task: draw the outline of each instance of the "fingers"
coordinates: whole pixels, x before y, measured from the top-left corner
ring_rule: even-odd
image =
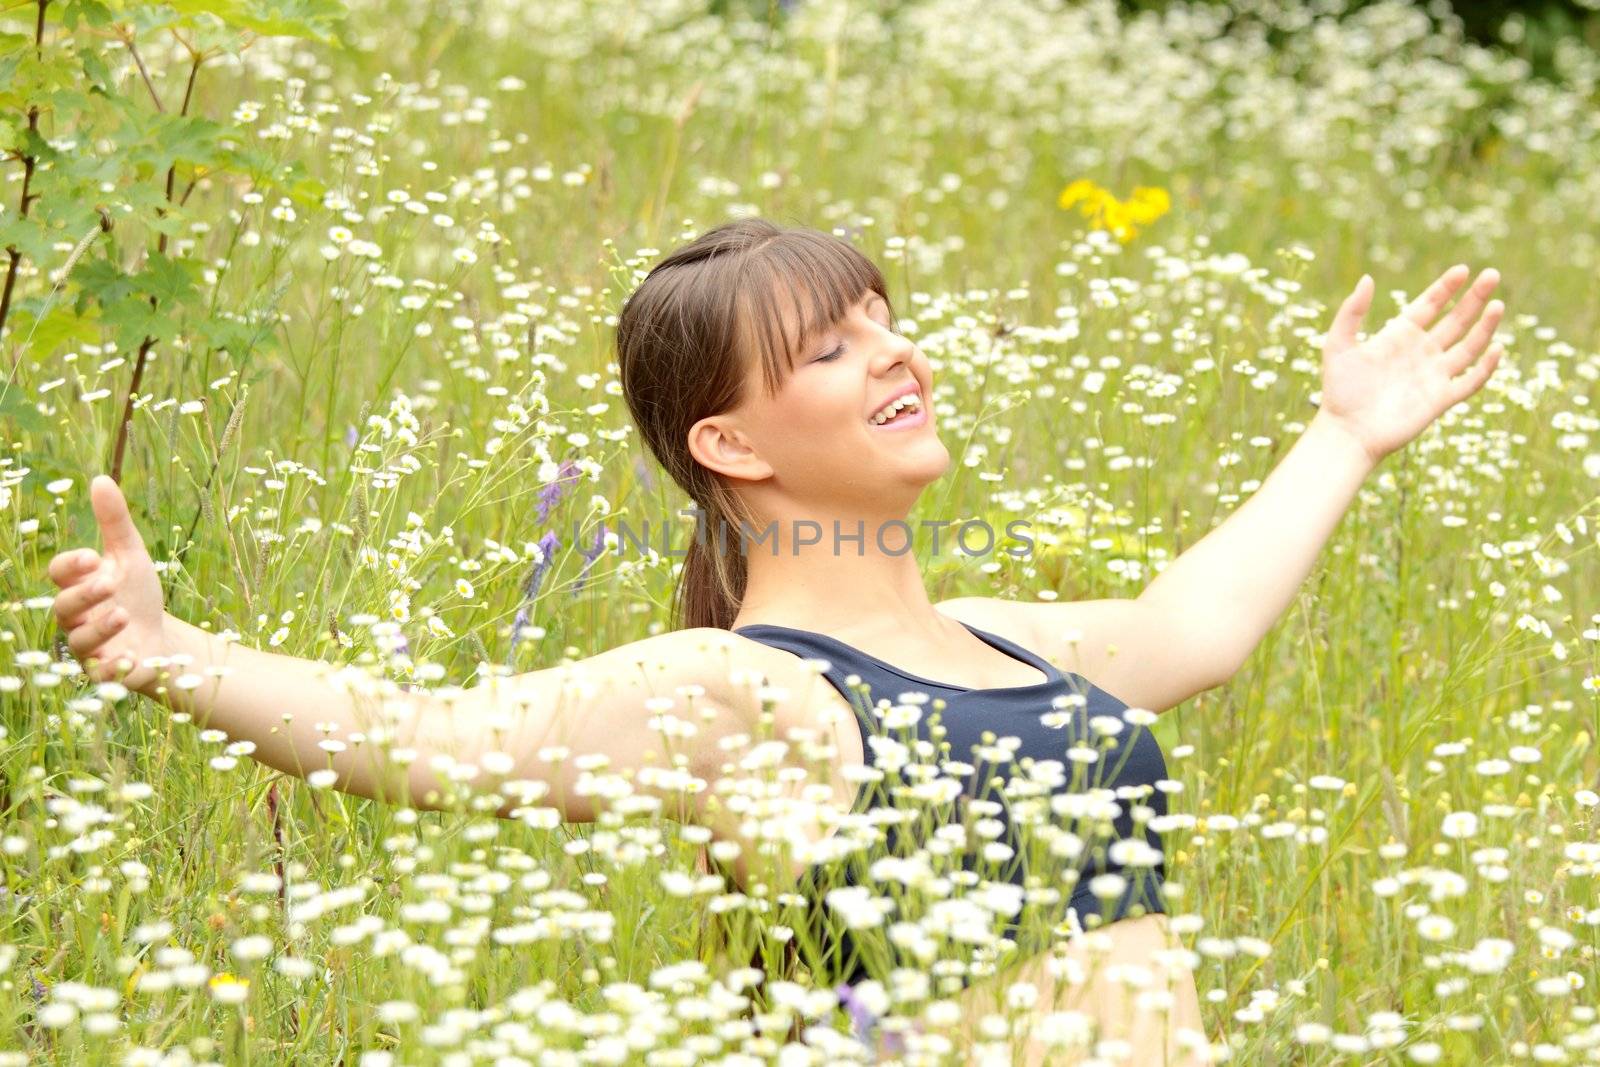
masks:
[[[1369,275],[1363,274],[1350,294],[1341,305],[1328,332],[1324,346],[1333,351],[1340,351],[1355,344],[1361,322],[1370,305],[1375,286]]]
[[[144,552],[145,548],[140,535],[131,518],[126,501],[119,487],[109,476],[100,475],[92,479],[90,485],[91,504],[100,527],[105,549],[109,553],[124,551]]]
[[[1452,377],[1471,366],[1493,339],[1494,332],[1503,316],[1504,304],[1497,300],[1490,303],[1467,337],[1446,352],[1443,358],[1443,364]]]
[[[1484,310],[1485,305],[1500,279],[1498,271],[1489,267],[1479,274],[1478,278],[1450,311],[1448,315],[1429,331],[1441,350],[1447,349],[1455,343]]]
[[[1504,352],[1504,346],[1496,342],[1461,377],[1452,380],[1452,404],[1461,402],[1476,393],[1487,381],[1497,367]]]
[[[108,575],[90,575],[90,576],[66,589],[55,598],[54,607],[58,622],[63,630],[69,631],[81,624],[89,611],[109,597],[114,590],[115,583]]]
[[[1406,306],[1398,317],[1407,319],[1420,328],[1427,329],[1449,301],[1455,292],[1471,273],[1465,264],[1459,264],[1450,268],[1420,295]]]
[[[60,587],[65,588],[98,566],[101,558],[95,550],[85,548],[60,553],[53,557],[48,566],[48,574],[52,581]]]
[[[126,611],[118,606],[74,628],[67,638],[67,644],[73,655],[81,661],[96,653],[103,662],[108,662],[118,656],[101,647],[123,629],[128,620]]]

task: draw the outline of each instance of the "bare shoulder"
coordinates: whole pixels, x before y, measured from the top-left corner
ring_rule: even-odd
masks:
[[[820,719],[832,718],[832,712],[850,707],[841,694],[823,677],[819,669],[793,653],[716,627],[691,627],[659,634],[618,646],[568,666],[585,668],[600,677],[615,679],[622,673],[632,674],[643,684],[692,688],[731,713],[741,728],[754,727],[764,706],[773,711],[780,736],[785,725],[814,726]]]
[[[1135,623],[1138,613],[1132,601],[1098,600],[1067,602],[1030,602],[991,597],[974,596],[944,600],[935,606],[960,621],[1006,638],[1041,655],[1065,669],[1085,675],[1098,683],[1097,675],[1105,674],[1107,654],[1115,654],[1117,637]]]
[[[643,696],[689,692],[733,713],[742,725],[754,725],[763,701],[795,716],[805,711],[806,697],[823,689],[833,694],[833,702],[844,704],[843,699],[812,665],[792,653],[716,627],[691,627],[666,632],[621,644],[581,659],[566,661],[537,671],[495,679],[493,685],[514,691],[537,680],[544,684],[559,683],[582,690],[623,691]]]
[[[935,603],[935,609],[959,621],[1006,638],[1022,646],[1044,654],[1039,637],[1039,620],[1027,609],[1033,606],[1023,602],[991,597],[969,596],[949,599]]]
[[[535,673],[593,680],[613,684],[637,682],[646,686],[699,684],[709,692],[717,691],[716,680],[725,669],[739,665],[738,636],[716,628],[688,628],[649,636],[617,645],[581,659],[567,660],[525,675],[514,675],[502,680],[512,682]]]
[[[755,718],[764,703],[774,714],[773,723],[778,737],[785,737],[789,728],[818,729],[848,721],[854,713],[845,697],[824,676],[820,665],[785,649],[776,647],[730,632],[723,632],[731,641],[738,668],[725,679],[726,687],[720,691],[723,699]]]
[[[1179,635],[1151,604],[1133,599],[1112,598],[1071,601],[1030,602],[988,597],[960,597],[940,602],[936,607],[957,619],[1009,639],[1041,655],[1066,672],[1074,673],[1129,704],[1160,712],[1217,683],[1207,677],[1198,683],[1190,682],[1186,674],[1173,670],[1173,645]]]
[[[1120,698],[1129,687],[1123,667],[1130,659],[1122,654],[1133,651],[1143,610],[1136,601],[1117,599],[1034,602],[976,596],[949,599],[935,606],[961,621],[999,635],[1040,654],[1064,670],[1081,676]]]
[[[438,744],[473,754],[493,749],[514,755],[514,776],[549,782],[553,801],[570,821],[591,821],[596,811],[592,799],[580,788],[582,767],[567,755],[601,757],[610,768],[635,774],[648,767],[671,767],[680,760],[696,775],[709,781],[724,760],[724,746],[761,733],[763,725],[776,727],[781,739],[790,725],[823,722],[816,709],[844,703],[838,693],[799,657],[719,628],[686,628],[630,641],[588,656],[517,674],[491,676],[449,695],[450,714],[437,718]],[[682,720],[676,727],[666,717]]]

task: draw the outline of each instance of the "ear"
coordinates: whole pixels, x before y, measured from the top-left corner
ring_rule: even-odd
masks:
[[[737,427],[733,418],[727,415],[718,415],[699,420],[689,429],[687,443],[692,456],[703,466],[729,477],[754,481],[772,477],[773,469],[757,453]]]

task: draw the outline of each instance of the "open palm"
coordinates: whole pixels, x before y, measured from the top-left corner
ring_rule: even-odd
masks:
[[[1487,301],[1500,278],[1493,268],[1483,271],[1465,295],[1440,322],[1434,322],[1471,272],[1464,264],[1447,269],[1430,287],[1363,343],[1356,340],[1361,321],[1371,304],[1375,284],[1366,274],[1340,308],[1323,344],[1321,415],[1334,419],[1366,448],[1374,463],[1411,441],[1447,409],[1476,393],[1494,372],[1504,349],[1492,339],[1505,307],[1500,301]]]

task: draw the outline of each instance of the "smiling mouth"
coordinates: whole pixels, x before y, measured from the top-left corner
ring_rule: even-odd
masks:
[[[869,421],[872,425],[881,426],[909,420],[923,410],[919,394],[914,392],[906,394],[879,410]]]

